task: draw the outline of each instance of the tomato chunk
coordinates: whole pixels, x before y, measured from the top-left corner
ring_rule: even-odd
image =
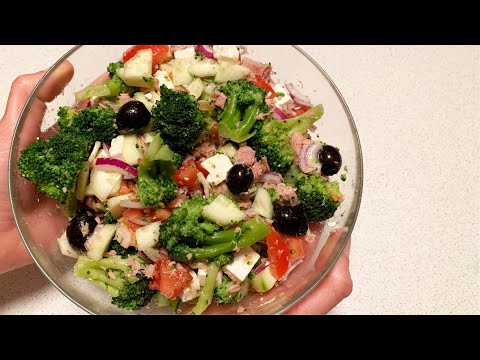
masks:
[[[197,167],[194,160],[192,158],[178,169],[174,176],[174,180],[179,186],[183,187],[187,187],[189,191],[194,191],[197,187],[198,182]]]
[[[305,256],[304,241],[305,241],[303,237],[287,237],[287,244],[289,251],[289,260],[294,260],[302,258]]]
[[[281,279],[288,269],[289,263],[289,248],[286,242],[275,229],[269,225],[270,231],[269,235],[267,235],[266,240],[268,248],[267,250],[268,258],[272,275],[278,280]]]
[[[149,287],[152,290],[156,289],[165,297],[172,300],[178,297],[188,285],[193,278],[188,272],[187,268],[184,266],[172,261],[168,256],[161,254],[160,259],[155,264],[155,272],[150,282]]]
[[[267,94],[266,98],[273,98],[277,95],[276,94],[273,88],[263,79],[261,75],[257,74],[255,74],[253,80],[250,80],[253,84],[257,86],[266,90]]]

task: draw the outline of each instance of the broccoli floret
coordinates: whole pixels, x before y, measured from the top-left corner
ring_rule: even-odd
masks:
[[[178,155],[171,151],[168,145],[164,145],[162,140],[158,134],[150,144],[148,148],[147,153],[141,162],[138,171],[137,192],[140,202],[146,205],[151,206],[164,207],[164,204],[176,197],[177,185],[173,179],[173,174],[177,171],[173,162],[178,162]]]
[[[127,247],[129,248],[124,248],[117,240],[113,240],[110,244],[108,251],[114,250],[115,251],[117,256],[118,255],[122,257],[123,259],[128,258],[128,255],[135,255],[137,252],[136,248],[132,246]]]
[[[213,234],[221,228],[217,225],[204,219],[202,214],[204,206],[209,204],[209,200],[205,200],[200,196],[196,196],[191,199],[183,201],[180,207],[176,208],[165,223],[161,225],[159,241],[166,247],[168,251],[171,251],[175,245],[180,244],[202,245],[206,243],[208,236]],[[177,253],[185,253],[185,252],[178,249]]]
[[[338,182],[330,182],[326,180],[318,174],[310,175],[300,174],[297,178],[297,196],[304,213],[307,219],[312,222],[323,221],[332,217],[342,200],[342,195],[340,191]]]
[[[102,97],[113,98],[111,97],[116,98],[119,94],[123,93],[127,93],[131,95],[136,92],[136,88],[134,87],[128,86],[121,78],[116,75],[114,75],[111,80],[108,80],[105,84],[111,93],[107,96]]]
[[[235,282],[231,280],[228,276],[224,275],[222,278],[222,282],[215,289],[213,294],[213,298],[217,304],[231,304],[236,303],[240,301],[247,295],[248,291],[248,281],[242,282],[239,290],[232,292],[228,291],[232,286],[236,284]]]
[[[85,139],[59,133],[44,141],[36,141],[21,152],[21,156],[18,162],[18,166],[23,177],[32,182],[40,192],[58,201],[63,204],[67,203],[70,196],[74,191],[77,178],[84,161],[89,157],[89,144]]]
[[[152,109],[152,116],[153,130],[158,131],[165,142],[173,151],[183,156],[192,150],[196,144],[200,141],[207,131],[210,119],[204,118],[194,97],[183,91],[176,91],[168,89],[165,85],[162,85],[160,90],[161,94],[161,98]]]
[[[248,145],[254,149],[258,158],[265,156],[271,169],[285,175],[293,163],[294,156],[290,143],[290,133],[295,132],[304,133],[312,124],[323,116],[323,105],[318,105],[299,116],[288,120],[285,122],[278,120],[274,120],[256,121],[254,128],[256,132],[254,136],[248,140]]]
[[[96,141],[101,141],[109,143],[114,138],[118,136],[118,132],[114,125],[114,121],[116,114],[114,110],[110,108],[88,108],[78,111],[68,107],[61,107],[58,112],[59,117],[58,124],[62,132],[71,134],[78,138],[83,138],[93,144]]]
[[[128,259],[110,258],[105,258],[95,261],[83,255],[79,255],[74,271],[75,276],[91,280],[97,286],[107,291],[112,297],[112,304],[131,310],[137,310],[147,305],[151,300],[155,291],[148,289],[148,279],[140,274],[133,275]],[[132,258],[139,263],[144,264],[143,260],[137,255],[132,256]]]
[[[265,101],[266,91],[263,89],[254,85],[246,80],[243,79],[235,81],[229,81],[221,86],[220,90],[226,95],[227,99],[223,110],[218,117],[219,121],[219,134],[235,142],[240,143],[245,141],[254,135],[256,131],[250,132],[257,120],[257,116],[261,113],[268,113],[269,109]]]
[[[109,73],[109,77],[112,79],[116,74],[117,69],[125,67],[124,66],[124,62],[120,61],[119,62],[111,63],[108,65],[107,70]]]

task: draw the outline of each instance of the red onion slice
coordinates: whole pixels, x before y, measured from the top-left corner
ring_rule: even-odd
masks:
[[[306,106],[311,107],[313,107],[313,105],[307,97],[299,92],[295,87],[293,84],[289,83],[285,85],[286,88],[289,92],[291,96],[297,104]]]
[[[257,275],[267,268],[269,266],[267,261],[266,261],[264,262],[263,262],[255,269],[254,270],[255,275]]]
[[[145,205],[138,201],[128,200],[123,200],[121,201],[120,202],[120,206],[125,208],[136,209],[150,209],[155,207]],[[138,225],[147,225],[150,223],[143,222],[142,223],[138,223]],[[136,222],[129,219],[129,221],[136,223]]]
[[[317,144],[312,144],[310,145],[305,145],[300,149],[299,156],[299,166],[302,172],[308,174],[319,173],[321,169],[321,164],[318,157],[319,153],[322,149],[322,146]]]
[[[280,184],[283,180],[282,176],[280,173],[276,172],[269,172],[262,175],[262,177],[258,180],[261,182],[267,182],[275,184]]]
[[[211,45],[197,45],[197,48],[199,52],[203,54],[206,58],[213,59],[214,59],[213,49]]]
[[[134,167],[122,161],[117,159],[107,158],[97,158],[95,164],[95,168],[99,170],[116,172],[122,174],[126,180],[136,178],[138,175],[138,170]]]
[[[280,110],[279,108],[275,107],[274,108],[274,117],[278,118],[279,119],[283,120],[287,118],[287,115]]]

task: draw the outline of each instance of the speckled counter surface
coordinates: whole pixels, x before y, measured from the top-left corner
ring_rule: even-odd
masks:
[[[466,46],[302,46],[329,74],[344,96],[356,121],[363,149],[365,171],[364,192],[360,214],[353,235],[351,266],[354,288],[353,294],[330,313],[337,314],[480,314],[480,306],[480,47]],[[54,288],[34,265],[0,276],[0,314],[80,314],[84,313]],[[0,51],[0,107],[3,111],[11,82],[19,74],[45,68],[71,46],[1,46]]]

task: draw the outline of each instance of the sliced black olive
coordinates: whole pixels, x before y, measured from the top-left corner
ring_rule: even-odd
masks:
[[[319,154],[319,161],[321,162],[322,166],[321,170],[322,174],[329,176],[334,175],[339,172],[342,164],[342,158],[338,149],[332,146],[328,145],[324,145],[322,150]]]
[[[282,206],[275,209],[273,225],[275,229],[286,235],[301,236],[305,235],[308,229],[308,225],[307,220],[302,211],[300,207],[296,206],[295,207],[287,206]]]
[[[237,164],[232,167],[227,174],[226,183],[229,189],[234,195],[238,195],[242,193],[247,192],[253,182],[254,178],[253,172],[251,168],[245,165],[241,164]]]
[[[87,240],[88,236],[92,234],[94,230],[97,225],[95,218],[92,213],[83,210],[79,213],[72,219],[67,227],[66,232],[67,238],[72,247],[76,248],[80,250],[85,250],[84,245]]]
[[[116,123],[118,130],[121,134],[131,134],[139,132],[144,129],[149,125],[151,118],[151,114],[144,104],[139,101],[130,101],[121,106],[116,116]]]

